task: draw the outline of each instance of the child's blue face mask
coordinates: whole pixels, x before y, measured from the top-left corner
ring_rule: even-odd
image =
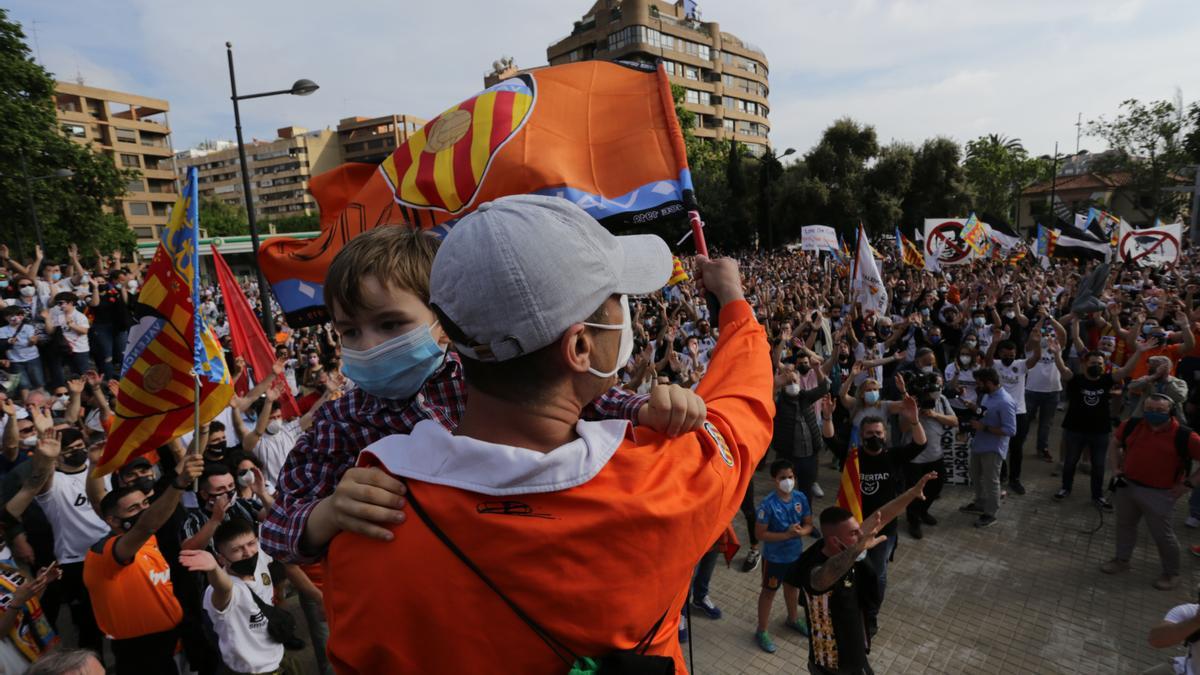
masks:
[[[445,351],[432,336],[432,325],[422,325],[406,333],[390,339],[367,350],[355,350],[342,347],[342,372],[359,387],[368,393],[381,398],[400,400],[411,398],[442,363],[445,357]]]

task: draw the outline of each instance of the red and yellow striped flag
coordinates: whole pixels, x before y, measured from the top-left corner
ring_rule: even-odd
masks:
[[[133,309],[139,323],[130,329],[109,435],[99,464],[95,469],[96,475],[109,474],[134,457],[149,453],[193,429],[197,412],[194,386],[197,376],[201,382],[199,414],[201,425],[209,422],[228,405],[234,391],[219,342],[197,313],[194,302],[197,260],[198,216],[195,169],[191,170],[183,193],[177,201]]]
[[[837,499],[838,506],[849,511],[860,524],[863,520],[861,481],[861,476],[859,462],[859,448],[854,444],[850,449],[843,467]]]

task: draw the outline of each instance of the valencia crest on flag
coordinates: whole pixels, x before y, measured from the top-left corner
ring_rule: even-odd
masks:
[[[485,202],[512,194],[542,194],[571,200],[609,228],[643,227],[675,218],[686,224],[687,208],[694,208],[692,181],[666,71],[600,61],[588,61],[536,69],[504,80],[436,116],[379,165],[348,164],[314,178],[309,187],[320,206],[321,235],[311,240],[271,238],[260,249],[259,262],[291,326],[309,325],[326,319],[322,302],[325,271],[340,248],[353,237],[376,226],[399,225],[444,235],[455,222]]]
[[[213,420],[229,403],[233,389],[219,342],[196,311],[198,244],[198,210],[195,168],[191,168],[184,191],[176,203],[133,309],[137,323],[129,332],[127,350],[123,360],[113,420],[101,460],[95,471],[99,475],[110,473],[134,457],[146,454],[193,429],[196,411],[195,376],[201,384],[199,413],[201,425]]]

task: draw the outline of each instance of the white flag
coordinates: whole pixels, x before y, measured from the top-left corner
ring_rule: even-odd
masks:
[[[887,293],[866,235],[865,230],[860,223],[858,231],[852,287],[855,292],[855,298],[861,305],[864,314],[868,316],[875,314],[886,314],[888,299]]]

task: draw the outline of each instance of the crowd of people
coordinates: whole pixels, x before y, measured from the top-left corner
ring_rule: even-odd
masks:
[[[757,622],[746,634],[765,652],[776,652],[771,617],[782,588],[785,628],[807,636],[813,673],[869,673],[871,641],[888,624],[883,602],[902,529],[919,541],[956,509],[984,529],[1003,519],[1006,500],[1035,497],[1022,481],[1023,459],[1052,464],[1062,484],[1044,499],[1072,500],[1078,473],[1086,473],[1090,504],[1115,516],[1114,555],[1097,563],[1105,574],[1129,573],[1139,525],[1144,521],[1162,560],[1151,585],[1166,592],[1180,585],[1181,547],[1171,524],[1176,501],[1190,493],[1187,527],[1200,527],[1200,437],[1190,430],[1200,413],[1200,259],[1187,250],[1176,264],[1161,270],[1067,260],[977,261],[932,274],[886,254],[880,265],[890,300],[884,312],[864,312],[845,268],[818,254],[784,251],[682,260],[687,280],[673,274],[667,246],[655,237],[614,237],[565,201],[510,197],[462,221],[444,242],[396,228],[377,228],[355,238],[336,256],[325,281],[329,324],[292,328],[277,314],[276,363],[257,374],[233,348],[219,288],[207,286],[198,308],[221,340],[240,392],[213,421],[106,476],[92,475],[106,441],[144,267],[138,258],[68,250],[64,260],[14,256],[0,245],[0,296],[4,301],[0,477],[0,668],[13,673],[107,661],[120,673],[321,672],[477,672],[503,652],[518,672],[545,672],[617,651],[681,663],[689,616],[723,617],[707,589],[740,509],[748,540],[740,571],[762,573]],[[451,650],[444,631],[465,622],[489,626],[488,649]],[[1195,623],[1195,610],[1180,610],[1155,630],[1161,647]],[[972,485],[973,500],[947,509],[938,502],[946,482]],[[507,238],[515,257],[481,256],[483,231]],[[862,501],[831,505],[848,463]],[[589,594],[589,620],[559,622],[580,594]],[[305,618],[299,626],[281,605],[294,594]],[[639,523],[636,533],[604,528],[617,517]],[[570,594],[544,593],[551,569]],[[450,585],[479,589],[447,601]],[[774,489],[756,495],[756,470]],[[70,645],[57,633],[70,613]],[[317,663],[299,663],[305,645]],[[243,289],[259,309],[257,287]]]

